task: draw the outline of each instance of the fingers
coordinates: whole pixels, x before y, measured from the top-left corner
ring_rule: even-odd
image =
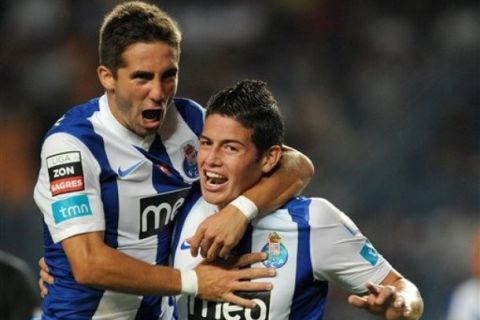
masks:
[[[49,269],[47,263],[45,261],[44,257],[41,257],[38,262],[38,265],[40,269],[45,271],[48,272],[49,272]]]
[[[225,258],[229,255],[231,250],[239,241],[243,235],[248,225],[248,220],[234,205],[230,205],[204,220],[197,229],[195,234],[186,241],[191,245],[191,252],[192,256],[196,256],[200,253],[205,258],[209,261],[213,261],[217,257]]]
[[[259,282],[243,281],[239,281],[234,287],[233,291],[237,292],[248,291],[271,291],[273,288],[273,284],[268,282]]]
[[[367,283],[366,287],[369,293],[363,296],[352,295],[348,297],[348,302],[353,306],[361,309],[365,309],[374,314],[383,314],[386,319],[397,319],[400,317],[409,317],[412,312],[412,305],[406,302],[404,296],[398,293],[395,287],[388,285],[375,285],[371,283]]]
[[[220,251],[222,247],[222,244],[217,242],[214,242],[210,247],[206,255],[206,260],[209,261],[214,261],[219,254]]]
[[[40,279],[44,282],[48,284],[53,284],[54,282],[54,278],[48,273],[43,270],[40,270],[39,275]]]
[[[407,303],[404,296],[402,295],[396,295],[394,300],[392,304],[393,308],[399,312],[403,317],[409,317],[412,311],[412,307],[411,304]]]
[[[237,271],[237,279],[240,280],[248,280],[267,277],[274,277],[276,274],[276,270],[272,268],[244,268],[246,269],[241,269]]]
[[[240,268],[248,266],[258,262],[261,262],[267,259],[267,254],[263,252],[257,252],[253,253],[245,254],[237,258],[237,260],[235,264],[235,267],[239,267]]]
[[[231,303],[248,308],[255,308],[256,304],[253,300],[246,299],[234,294],[235,293],[229,293],[224,296],[224,300]]]
[[[348,298],[348,303],[355,307],[359,308],[363,308],[361,309],[368,307],[367,297],[361,297],[357,295],[350,295]]]
[[[42,279],[39,279],[38,282],[39,289],[41,298],[43,299],[48,294],[48,290],[44,283]]]
[[[368,291],[372,294],[377,295],[379,294],[379,290],[378,286],[375,285],[371,282],[367,282],[366,287]]]
[[[395,288],[392,286],[384,286],[376,285],[372,284],[374,283],[368,282],[366,286],[370,294],[374,296],[373,303],[375,305],[383,305],[393,298],[395,298]]]
[[[212,258],[208,259],[208,254],[209,250],[214,242],[214,239],[205,235],[204,236],[204,237],[200,244],[200,252],[202,257],[207,259],[209,261],[213,260],[215,258]]]
[[[200,245],[203,239],[205,231],[205,229],[201,224],[197,229],[195,234],[191,237],[187,239],[187,241],[190,245],[191,246],[190,251],[192,256],[195,257],[198,255],[199,251]]]
[[[45,261],[44,257],[43,257],[39,259],[38,263],[39,269],[40,267],[38,284],[41,298],[44,298],[48,293],[48,289],[47,285],[49,284],[53,284],[54,283],[54,279],[49,273],[49,269],[47,264]]]
[[[223,258],[227,257],[230,253],[233,247],[233,245],[223,244],[225,245],[221,246],[221,249],[218,254],[219,257]]]

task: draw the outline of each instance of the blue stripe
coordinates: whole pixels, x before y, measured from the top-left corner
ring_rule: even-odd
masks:
[[[152,166],[152,182],[153,186],[158,193],[163,193],[180,189],[181,188],[189,188],[192,186],[184,182],[180,174],[174,169],[165,147],[162,142],[160,136],[156,135],[155,139],[152,144],[148,152],[140,148],[136,148],[155,165]],[[156,265],[168,265],[168,261],[171,253],[170,248],[173,230],[173,224],[168,224],[162,231],[157,234],[157,240]],[[161,296],[144,296],[135,319],[157,319],[161,313]],[[162,170],[160,166],[162,166],[168,170],[168,174]]]
[[[328,282],[324,281],[315,281],[312,267],[312,263],[310,253],[310,239],[309,208],[312,199],[303,198],[295,198],[285,205],[293,220],[298,226],[297,266],[295,278],[295,290],[292,299],[291,310],[289,319],[322,319],[323,315],[325,311],[328,288]]]
[[[177,96],[174,100],[176,106],[179,113],[190,128],[197,136],[201,136],[200,135],[203,129],[203,120],[204,116],[203,107],[194,101],[189,99],[183,98],[178,98]]]
[[[46,136],[56,133],[63,132],[73,135],[86,145],[98,162],[101,168],[100,178],[101,188],[101,195],[104,208],[109,208],[105,212],[106,229],[105,234],[105,243],[114,248],[118,247],[118,218],[119,213],[118,194],[118,187],[116,181],[116,174],[112,169],[109,164],[104,145],[103,138],[94,131],[92,124],[88,119],[99,110],[98,97],[84,104],[73,108],[66,113],[63,119],[48,132]],[[91,319],[105,290],[81,286],[73,280],[74,278],[65,255],[61,246],[51,245],[47,245],[45,252],[48,265],[54,266],[56,281],[54,285],[49,288],[50,293],[42,304],[42,311],[48,316],[53,314],[58,318]],[[49,302],[48,296],[55,297],[55,305]],[[74,314],[68,314],[68,309],[75,310]],[[66,310],[61,306],[67,306]]]
[[[52,133],[57,132],[66,132],[76,137],[86,145],[92,153],[98,162],[101,168],[100,180],[101,186],[101,195],[104,208],[106,225],[105,238],[105,242],[110,246],[114,248],[118,248],[118,227],[119,211],[117,177],[116,173],[110,166],[105,149],[103,138],[95,132],[91,122],[88,120],[94,113],[99,111],[98,98],[94,98],[84,105],[74,108],[67,112],[61,125],[52,129]]]
[[[160,296],[144,296],[142,300],[141,304],[137,312],[135,319],[138,320],[154,320],[158,319],[161,313],[161,301],[162,297]]]
[[[190,211],[193,206],[198,200],[200,198],[201,194],[199,183],[194,183],[190,192],[186,199],[184,204],[179,214],[177,215],[175,223],[175,231],[173,234],[171,245],[171,252],[175,252],[180,240],[181,232],[185,223],[187,217]]]

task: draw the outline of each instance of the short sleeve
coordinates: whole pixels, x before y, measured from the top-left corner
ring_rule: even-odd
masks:
[[[37,182],[34,191],[34,198],[36,203],[43,215],[44,221],[48,228],[54,242],[59,242],[66,238],[83,233],[105,230],[105,217],[101,197],[99,177],[100,169],[98,163],[85,145],[73,136],[65,133],[56,133],[49,136],[43,144],[41,154],[41,166]]]
[[[326,200],[314,197],[311,204],[310,212],[312,261],[315,277],[320,280],[326,280],[331,281],[339,285],[349,292],[357,293],[366,292],[365,284],[370,281],[376,284],[381,283],[392,269],[391,265],[379,254],[371,243],[360,231],[350,218]]]

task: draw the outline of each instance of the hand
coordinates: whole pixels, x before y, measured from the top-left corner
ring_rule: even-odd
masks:
[[[374,314],[383,314],[387,320],[393,320],[410,319],[412,311],[411,301],[407,301],[406,297],[398,292],[396,287],[389,285],[384,286],[382,285],[375,285],[371,283],[367,283],[367,288],[370,293],[362,297],[355,295],[349,296],[348,301],[351,305],[361,309],[365,309]]]
[[[270,291],[273,287],[271,283],[265,282],[258,282],[244,281],[258,278],[275,276],[275,269],[267,268],[242,268],[253,263],[265,260],[268,256],[264,253],[253,253],[246,254],[234,259],[219,261],[212,263],[205,261],[200,264],[195,270],[198,278],[198,297],[204,300],[215,301],[225,301],[249,308],[254,308],[256,304],[253,300],[242,298],[235,294],[236,291]]]
[[[248,225],[248,221],[244,214],[233,205],[229,205],[220,211],[204,220],[198,227],[194,236],[190,237],[187,241],[191,246],[191,254],[195,257],[198,255],[199,249],[202,256],[208,261],[212,261],[219,257],[224,258],[228,256],[231,250],[241,239]]]
[[[54,278],[49,274],[49,270],[48,266],[45,261],[44,257],[43,257],[39,259],[38,264],[39,268],[40,268],[38,284],[41,298],[44,298],[48,293],[48,288],[46,284],[53,284],[54,282]]]

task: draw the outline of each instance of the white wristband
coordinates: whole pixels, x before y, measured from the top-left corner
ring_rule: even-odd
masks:
[[[248,221],[252,221],[257,215],[258,213],[258,209],[254,202],[242,195],[241,195],[234,200],[229,204],[233,205],[241,211],[246,217]]]
[[[184,294],[196,296],[198,292],[198,279],[195,271],[193,270],[180,270],[181,278],[181,293]]]

